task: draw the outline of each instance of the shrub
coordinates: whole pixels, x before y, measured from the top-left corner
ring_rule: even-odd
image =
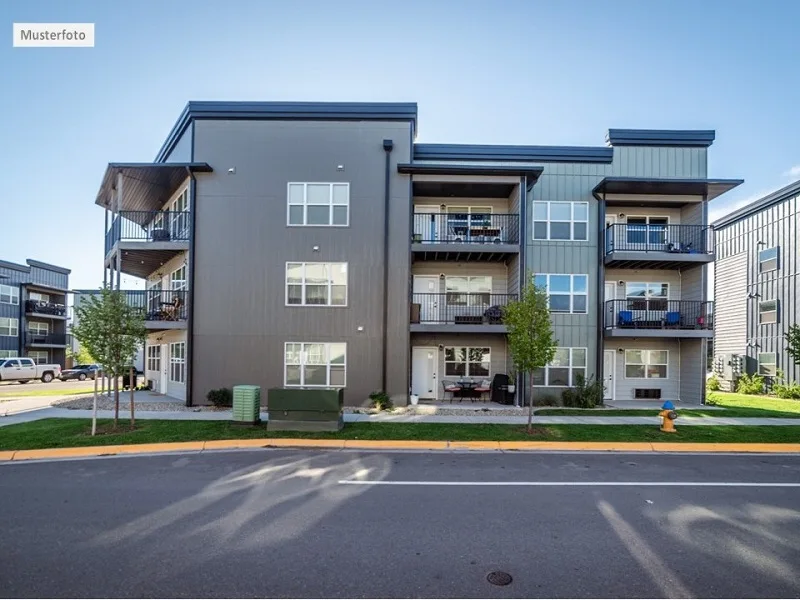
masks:
[[[749,375],[744,373],[737,382],[736,391],[738,393],[751,395],[763,393],[764,387],[764,379],[762,376],[755,374]]]
[[[389,395],[382,391],[373,391],[369,396],[371,401],[370,406],[377,409],[381,411],[391,409],[393,405]]]
[[[216,407],[228,407],[232,406],[232,399],[233,401],[232,390],[229,388],[222,388],[211,390],[207,393],[207,400],[212,403]]]
[[[778,397],[784,399],[800,399],[800,383],[796,382],[792,383],[785,383],[783,376],[783,372],[779,370],[772,386],[772,392]]]
[[[562,392],[562,399],[564,406],[578,408],[594,408],[599,405],[603,405],[604,388],[603,383],[592,378],[586,380],[582,375],[577,375],[575,386],[567,389]]]
[[[716,374],[715,374],[708,378],[706,382],[706,386],[709,391],[718,391],[721,389],[720,382]]]

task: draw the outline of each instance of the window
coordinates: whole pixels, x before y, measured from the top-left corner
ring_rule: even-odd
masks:
[[[288,225],[335,226],[349,226],[349,183],[288,183],[288,208],[287,221]]]
[[[551,312],[560,313],[587,313],[587,299],[588,275],[537,274],[534,277],[534,285],[545,288],[549,298]]]
[[[8,336],[17,337],[19,333],[18,327],[19,325],[19,319],[15,318],[0,318],[0,336]]]
[[[779,248],[778,246],[760,251],[758,256],[759,260],[759,272],[766,272],[778,269],[779,253]]]
[[[286,263],[286,305],[314,306],[347,306],[347,263]]]
[[[161,368],[161,346],[147,346],[147,371],[156,371],[160,372]]]
[[[490,373],[491,352],[489,347],[445,347],[445,375],[452,377],[489,377]]]
[[[777,376],[777,364],[776,353],[758,353],[758,374],[768,376]]]
[[[346,377],[346,343],[308,343],[288,342],[285,344],[284,377],[286,386],[321,387],[345,387]]]
[[[451,238],[470,238],[474,235],[481,235],[474,233],[482,228],[492,227],[492,208],[485,206],[447,206],[447,229],[448,233]]]
[[[189,192],[187,187],[181,192],[171,204],[169,208],[170,212],[172,234],[174,239],[188,239],[188,226],[189,222],[188,215],[188,198]]]
[[[0,360],[9,358],[16,357],[18,353],[16,350],[0,350]]]
[[[146,285],[147,287],[147,308],[148,318],[152,318],[153,316],[158,314],[161,309],[161,302],[167,300],[162,300],[162,295],[161,291],[162,285],[162,280],[159,279],[155,281],[148,281]]]
[[[588,202],[533,202],[533,240],[588,240]]]
[[[186,353],[186,343],[184,342],[170,343],[170,381],[178,383],[185,383]]]
[[[6,285],[0,285],[0,303],[7,304],[15,305],[19,305],[19,289],[20,288]]]
[[[665,245],[667,241],[667,226],[669,222],[669,217],[639,217],[629,216],[626,220],[627,243],[634,245]]]
[[[49,355],[47,351],[28,351],[28,357],[33,360],[35,364],[40,365],[44,364],[48,364],[49,360]]]
[[[577,384],[577,375],[586,376],[587,348],[557,348],[553,359],[546,367],[535,370],[532,376],[533,386],[573,386]]]
[[[448,305],[459,306],[472,306],[485,307],[489,306],[492,282],[491,277],[483,276],[465,277],[467,276],[459,276],[449,277],[445,279],[447,296],[446,297]]]
[[[759,312],[759,324],[773,324],[778,322],[778,300],[770,300],[768,301],[759,302],[758,306]]]
[[[186,265],[182,265],[170,274],[170,289],[174,291],[179,291],[186,290],[187,286],[186,275],[187,268]]]
[[[628,310],[649,310],[666,311],[669,292],[669,283],[652,283],[626,282],[626,295]]]
[[[665,379],[668,375],[668,351],[664,350],[625,350],[625,377],[630,378]]]
[[[33,334],[42,335],[47,335],[49,331],[48,323],[44,322],[28,322],[28,331]]]
[[[29,292],[29,299],[34,301],[46,303],[50,303],[50,298],[48,294],[41,293],[37,292]]]

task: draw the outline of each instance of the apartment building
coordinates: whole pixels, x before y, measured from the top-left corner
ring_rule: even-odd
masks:
[[[153,163],[109,163],[95,203],[106,208],[106,282],[119,289],[121,272],[145,279],[147,289],[126,292],[147,314],[146,371],[156,390],[201,405],[210,389],[245,383],[263,386],[342,386],[347,404],[363,404],[372,390],[386,390],[397,404],[405,404],[411,392],[426,400],[450,400],[446,382],[466,378],[480,382],[512,371],[501,307],[516,297],[528,272],[548,289],[559,348],[554,363],[519,385],[518,401],[526,402],[534,385],[537,398],[556,397],[580,375],[605,379],[608,399],[660,398],[701,403],[705,346],[713,331],[712,307],[705,294],[706,266],[715,256],[707,222],[707,202],[741,183],[707,178],[707,152],[714,139],[714,131],[610,130],[605,147],[452,145],[417,143],[417,104],[356,103],[189,102]]]
[[[780,369],[787,381],[800,381],[800,369],[786,351],[785,334],[790,326],[798,323],[798,279],[800,272],[798,261],[798,235],[800,231],[800,181],[797,181],[714,222],[716,241],[715,279],[716,323],[713,368],[725,390],[733,388],[738,377],[744,373],[763,375],[770,384]]]
[[[0,359],[14,357],[30,357],[38,364],[58,364],[64,367],[69,339],[67,332],[67,302],[69,269],[29,259],[25,265],[0,260]]]

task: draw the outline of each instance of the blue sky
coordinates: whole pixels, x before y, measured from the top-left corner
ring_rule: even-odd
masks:
[[[10,40],[0,44],[0,158],[5,172],[0,179],[0,197],[6,209],[0,230],[0,258],[20,262],[32,258],[71,267],[73,288],[97,287],[102,281],[103,210],[92,204],[108,161],[151,161],[187,100],[416,101],[419,105],[419,142],[602,145],[609,127],[715,129],[718,135],[709,157],[710,176],[746,179],[746,183],[711,206],[714,217],[800,178],[800,78],[798,74],[800,2],[708,0],[649,2],[632,1],[440,0],[392,2],[233,0],[139,0],[135,2],[10,0],[0,3],[0,19],[9,39],[12,22],[96,22],[95,49],[13,49]]]

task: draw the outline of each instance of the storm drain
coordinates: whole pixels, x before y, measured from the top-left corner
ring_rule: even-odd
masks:
[[[511,575],[505,572],[501,571],[492,571],[487,576],[487,580],[490,584],[498,586],[504,586],[509,585],[512,581]]]

